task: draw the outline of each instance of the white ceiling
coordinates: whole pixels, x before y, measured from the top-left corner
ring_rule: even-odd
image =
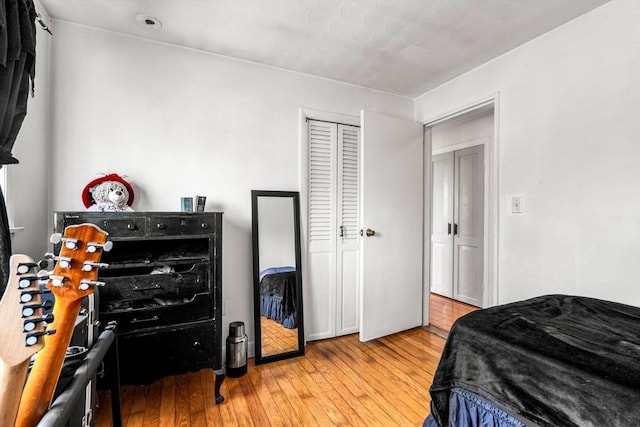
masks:
[[[155,40],[354,84],[414,98],[427,91],[603,4],[609,0],[234,0],[38,0],[51,18]],[[158,28],[146,27],[136,22],[138,14],[156,17],[163,24]]]

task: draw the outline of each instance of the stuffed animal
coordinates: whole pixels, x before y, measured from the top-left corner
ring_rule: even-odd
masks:
[[[82,195],[83,202],[86,208],[90,211],[134,211],[131,207],[134,199],[134,191],[132,185],[117,174],[107,174],[90,182],[84,187]]]

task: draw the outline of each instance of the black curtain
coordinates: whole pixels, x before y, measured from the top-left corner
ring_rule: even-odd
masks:
[[[17,136],[27,111],[27,104],[29,92],[33,93],[33,81],[35,75],[36,19],[36,11],[32,0],[0,0],[0,167],[19,162],[11,153]],[[0,190],[0,296],[4,293],[9,274],[9,258],[11,254],[11,246],[9,226],[4,196]]]

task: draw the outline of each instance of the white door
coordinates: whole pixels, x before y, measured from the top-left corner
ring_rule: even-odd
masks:
[[[358,127],[313,120],[308,121],[308,216],[308,253],[308,273],[306,317],[305,332],[309,341],[358,332],[359,240],[359,146],[360,136]]]
[[[454,285],[453,294],[454,299],[470,304],[481,307],[483,295],[484,213],[484,146],[480,145],[455,152],[454,205],[454,226],[453,281]]]
[[[437,155],[432,157],[432,180],[431,245],[431,265],[430,270],[431,274],[430,291],[449,298],[453,298],[453,219],[454,199],[453,195],[454,163],[454,156],[452,152]]]
[[[361,239],[360,340],[366,341],[421,325],[422,321],[422,253],[423,217],[423,129],[420,124],[371,112],[363,111],[361,115],[361,208],[361,226],[365,234]]]
[[[338,172],[337,217],[338,231],[336,253],[337,271],[336,309],[336,336],[359,332],[359,302],[358,293],[360,241],[359,230],[359,203],[360,195],[359,168],[360,128],[338,124]]]
[[[432,156],[432,225],[431,248],[431,291],[470,304],[481,307],[483,294],[484,216],[484,145],[478,145],[473,147]]]

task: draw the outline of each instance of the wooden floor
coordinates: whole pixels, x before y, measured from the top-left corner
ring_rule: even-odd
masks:
[[[428,392],[445,340],[423,328],[417,328],[365,343],[359,342],[357,334],[307,343],[305,356],[258,366],[250,359],[247,374],[240,378],[227,378],[221,388],[226,401],[220,405],[215,404],[213,398],[214,371],[208,370],[168,377],[147,386],[122,386],[122,424],[127,427],[150,426],[183,427],[242,426],[421,426],[429,411],[430,397]],[[431,293],[430,304],[430,324],[447,333],[457,318],[478,308]],[[100,392],[95,427],[111,427],[110,397],[108,392]]]
[[[339,426],[420,426],[429,412],[430,397],[428,392],[445,340],[429,332],[424,328],[417,328],[365,343],[359,342],[357,334],[307,343],[305,356],[257,366],[250,360],[247,374],[240,378],[227,378],[221,389],[226,401],[217,406],[213,399],[213,370],[208,370],[168,377],[147,386],[122,386],[123,425],[128,427],[147,426]],[[96,427],[111,426],[109,392],[99,392],[100,403],[96,416]]]
[[[447,298],[431,292],[430,297],[430,302],[429,321],[430,325],[443,331],[448,332],[456,319],[470,312],[479,309],[477,307]]]

